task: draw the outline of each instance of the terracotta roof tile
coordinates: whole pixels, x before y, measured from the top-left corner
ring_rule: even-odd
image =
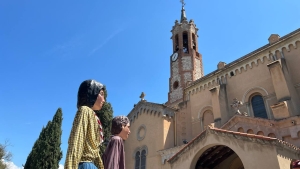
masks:
[[[231,134],[238,135],[250,138],[254,138],[267,141],[276,141],[280,144],[283,145],[300,152],[300,148],[294,145],[279,139],[265,136],[253,134],[238,132],[228,130],[217,128],[213,128],[209,126],[208,129],[205,130],[202,132],[197,136],[193,139],[185,146],[169,159],[168,162],[170,162],[178,158],[177,156],[185,151],[187,151],[189,146],[194,143],[194,141],[201,137],[206,135],[207,131],[208,130],[214,131],[218,132]]]

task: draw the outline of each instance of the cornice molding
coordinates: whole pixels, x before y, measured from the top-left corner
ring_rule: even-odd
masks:
[[[300,29],[299,29],[281,38],[281,40],[271,45],[268,44],[242,57],[228,64],[222,69],[216,70],[201,78],[189,84],[185,89],[185,94],[193,94],[199,92],[206,89],[210,86],[210,88],[219,83],[220,80],[224,79],[225,83],[227,77],[231,78],[232,76],[230,74],[232,71],[236,76],[236,72],[242,73],[242,69],[247,72],[248,68],[252,69],[253,65],[257,66],[259,65],[259,61],[264,64],[266,61],[271,62],[273,58],[272,57],[276,52],[280,52],[284,58],[284,50],[290,51],[292,47],[296,50],[298,41],[299,46],[300,38]],[[286,41],[289,40],[289,42]]]
[[[172,119],[175,115],[175,112],[176,110],[163,104],[152,103],[150,102],[144,101],[140,101],[131,111],[127,116],[132,124],[133,122],[134,124],[135,119],[139,118],[137,117],[143,114],[156,116],[157,114],[157,117],[164,117],[162,118],[168,117],[167,121],[168,120]]]

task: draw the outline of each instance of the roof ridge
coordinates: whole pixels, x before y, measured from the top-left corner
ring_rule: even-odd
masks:
[[[196,140],[202,136],[202,137],[206,136],[206,134],[210,131],[220,132],[225,133],[229,133],[231,134],[243,136],[249,138],[253,138],[268,141],[274,141],[279,144],[284,145],[288,146],[287,147],[299,152],[300,155],[300,148],[292,144],[282,140],[277,139],[279,138],[274,138],[266,136],[259,135],[246,133],[239,132],[233,131],[217,128],[211,127],[213,126],[208,126],[208,128],[206,129],[198,135],[193,139],[185,146],[170,158],[167,162],[171,162],[175,160],[176,160],[177,156],[182,153]]]

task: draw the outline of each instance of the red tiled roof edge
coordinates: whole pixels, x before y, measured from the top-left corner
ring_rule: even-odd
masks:
[[[299,155],[300,153],[300,148],[294,145],[284,141],[280,140],[279,139],[265,136],[258,135],[245,133],[231,131],[217,128],[213,128],[209,126],[208,129],[207,129],[201,133],[192,140],[185,146],[168,160],[167,162],[172,163],[178,159],[179,158],[178,156],[186,151],[195,141],[196,140],[198,140],[198,142],[207,135],[205,134],[210,131],[219,132],[231,134],[243,136],[249,138],[253,138],[268,141],[272,141],[278,146],[285,146],[290,149],[298,152]]]
[[[198,142],[204,138],[206,136],[207,130],[205,130],[202,132],[197,136],[193,139],[185,146],[174,155],[166,162],[171,162],[172,164],[172,162],[177,160],[179,157],[176,156],[180,154],[183,153],[183,151],[185,151],[187,147],[188,147],[195,142],[196,139]]]

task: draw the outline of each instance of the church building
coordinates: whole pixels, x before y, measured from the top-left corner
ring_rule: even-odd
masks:
[[[126,169],[265,169],[290,169],[292,162],[300,158],[300,44],[300,28],[281,37],[277,34],[271,34],[268,40],[269,43],[229,63],[219,62],[215,71],[204,75],[201,54],[198,50],[198,43],[197,28],[193,20],[187,20],[183,3],[181,11],[181,17],[171,29],[173,45],[171,49],[173,53],[170,57],[170,73],[168,99],[166,103],[162,104],[145,101],[143,92],[140,100],[128,114],[131,125],[131,134],[125,142],[126,164]]]

